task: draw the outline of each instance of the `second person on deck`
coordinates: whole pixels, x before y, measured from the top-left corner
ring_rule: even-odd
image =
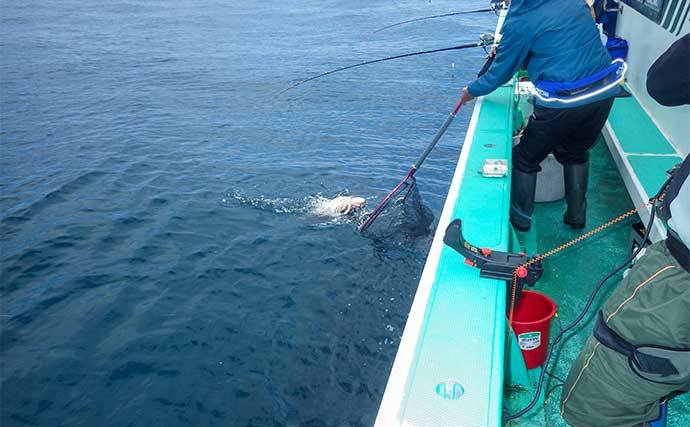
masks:
[[[551,152],[563,166],[567,208],[562,220],[574,229],[584,228],[586,215],[586,194],[589,168],[588,151],[594,144],[606,121],[625,69],[624,61],[613,61],[601,42],[599,32],[592,19],[589,8],[584,0],[513,0],[501,31],[501,37],[494,61],[486,73],[463,88],[463,100],[467,101],[490,93],[512,78],[521,67],[525,67],[536,88],[535,107],[518,145],[513,148],[510,220],[516,230],[527,231],[531,226],[537,175],[540,170],[540,164]]]

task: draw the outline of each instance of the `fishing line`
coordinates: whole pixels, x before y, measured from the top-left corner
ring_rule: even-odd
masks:
[[[488,41],[486,37],[482,37],[479,42],[470,43],[444,48],[416,52],[397,55],[373,60],[366,61],[350,65],[337,68],[299,81],[282,90],[277,94],[280,94],[297,87],[303,84],[334,73],[351,69],[371,64],[403,58],[448,51],[465,49],[484,46],[493,42],[493,40]]]

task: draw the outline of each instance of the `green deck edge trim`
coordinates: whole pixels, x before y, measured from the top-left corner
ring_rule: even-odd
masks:
[[[505,331],[506,324],[505,313],[506,287],[505,282],[479,277],[479,271],[464,264],[464,258],[448,247],[443,247],[438,260],[438,265],[408,384],[409,388],[402,416],[403,423],[414,425],[452,426],[465,425],[498,426],[501,422],[503,390]],[[479,172],[485,158],[510,158],[512,126],[513,85],[501,88],[483,99],[458,199],[446,203],[455,203],[452,218],[463,218],[465,238],[479,245],[507,251],[509,244],[508,216],[510,187],[509,178],[485,178]],[[459,400],[445,400],[440,398],[434,393],[435,385],[443,381],[456,381],[464,387],[465,393]]]
[[[644,153],[647,154],[676,154],[676,150],[667,140],[638,102],[634,96],[624,98],[616,98],[608,120],[614,131],[624,152],[630,154]],[[629,125],[632,123],[636,124],[633,126]]]
[[[639,181],[648,195],[653,195],[657,193],[667,178],[666,172],[684,160],[678,156],[657,156],[629,155],[627,157]]]

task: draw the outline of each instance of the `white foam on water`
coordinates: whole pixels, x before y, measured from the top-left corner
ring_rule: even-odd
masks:
[[[237,203],[257,209],[278,214],[298,215],[328,220],[327,221],[314,224],[316,227],[338,224],[357,222],[364,213],[363,209],[359,209],[349,214],[344,214],[340,213],[342,202],[339,198],[347,195],[347,189],[333,197],[326,197],[320,194],[308,196],[300,199],[295,199],[283,197],[270,197],[262,195],[256,196],[251,196],[239,190],[235,190],[224,195],[220,201],[221,205],[230,206]]]
[[[298,200],[280,197],[267,197],[263,195],[255,196],[248,195],[238,190],[234,190],[224,196],[221,200],[221,205],[229,206],[236,202],[261,210],[283,214],[297,214],[306,212],[307,208],[303,200]]]
[[[319,228],[325,228],[343,224],[354,224],[358,226],[365,220],[371,209],[360,208],[349,214],[340,214],[341,202],[338,198],[342,196],[348,196],[350,192],[346,189],[332,197],[327,197],[321,194],[312,195],[301,198],[269,197],[264,195],[252,196],[238,190],[226,193],[219,202],[225,206],[231,206],[238,203],[242,205],[268,212],[298,216],[315,220],[309,225]],[[428,235],[434,218],[432,213],[423,203],[415,186],[404,204],[400,198],[387,207],[367,231],[367,235],[379,239],[403,240]],[[370,199],[369,203],[373,209],[375,200]]]

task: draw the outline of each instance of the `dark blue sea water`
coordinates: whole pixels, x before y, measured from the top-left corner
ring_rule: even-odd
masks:
[[[451,110],[461,88],[484,62],[482,50],[454,52],[385,63],[329,76],[277,97],[276,93],[298,79],[364,59],[469,42],[495,25],[492,14],[450,18],[372,34],[381,25],[418,16],[486,6],[482,0],[435,0],[147,1],[3,0],[0,15],[0,154],[1,260],[1,425],[92,425],[367,426],[373,423],[430,243],[430,229],[413,223],[392,225],[385,234],[359,236],[355,221],[318,218],[308,208],[315,197],[349,193],[378,199],[401,178]],[[439,216],[471,111],[467,107],[417,175],[424,206]]]

